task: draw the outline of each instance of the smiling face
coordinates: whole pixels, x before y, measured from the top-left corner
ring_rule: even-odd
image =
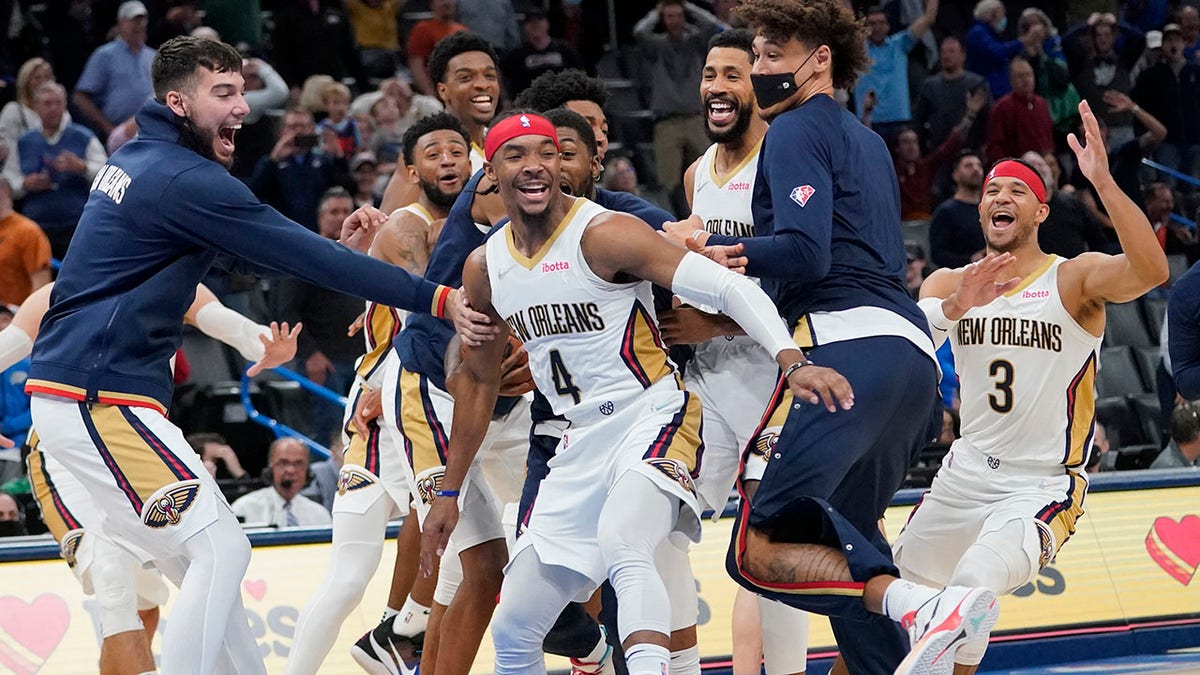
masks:
[[[560,188],[564,193],[579,197],[588,197],[594,188],[595,176],[599,173],[600,162],[598,158],[590,153],[586,145],[575,129],[565,126],[560,126],[555,129],[559,139],[560,155]]]
[[[1049,213],[1049,207],[1040,201],[1026,182],[1012,177],[995,177],[985,185],[979,208],[983,233],[989,249],[998,252],[1015,252],[1027,246],[1037,247],[1036,229]]]
[[[547,136],[528,134],[513,138],[499,147],[485,167],[491,179],[497,184],[508,213],[514,220],[519,216],[525,224],[542,222],[558,199],[564,197],[561,188],[561,163],[560,152],[553,139]]]
[[[438,96],[449,110],[460,120],[483,126],[488,124],[495,115],[500,89],[498,71],[490,56],[481,51],[469,51],[455,56],[448,61],[445,79],[437,84]]]
[[[166,103],[177,116],[186,118],[185,132],[192,137],[188,144],[193,150],[227,167],[232,165],[235,148],[235,135],[249,109],[243,96],[244,81],[241,73],[232,71],[215,72],[203,67],[198,67],[194,87],[186,91],[169,91],[166,96]]]
[[[469,148],[461,134],[447,129],[439,129],[420,136],[414,149],[414,161],[408,168],[410,179],[418,182],[426,198],[438,208],[449,209],[462,191],[465,180],[471,173]]]
[[[749,75],[753,65],[753,57],[740,48],[718,47],[709,51],[702,73],[700,91],[705,113],[705,131],[710,141],[717,143],[726,143],[736,140],[746,133],[755,112],[755,98]]]
[[[830,53],[828,47],[820,46],[814,50],[793,37],[784,42],[774,41],[759,33],[754,40],[754,49],[755,59],[751,74],[763,75],[787,73],[791,75],[794,93],[787,98],[767,108],[760,109],[760,116],[769,122],[780,114],[789,110],[808,98],[815,89],[823,84],[821,78],[815,77],[815,69],[819,63],[828,66]]]
[[[584,117],[592,127],[597,142],[597,156],[601,163],[607,154],[609,126],[604,110],[592,100],[572,100],[565,103],[563,107]]]

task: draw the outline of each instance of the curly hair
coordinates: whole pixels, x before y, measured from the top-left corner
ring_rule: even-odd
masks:
[[[427,66],[431,80],[435,85],[444,81],[449,62],[454,57],[464,53],[477,51],[486,54],[491,59],[493,66],[499,69],[499,59],[493,47],[483,38],[477,34],[465,31],[459,31],[441,39],[436,44],[427,61]]]
[[[447,130],[459,134],[468,148],[470,147],[470,138],[462,124],[458,119],[445,112],[438,112],[422,118],[407,129],[403,135],[402,144],[405,164],[411,166],[414,161],[415,146],[421,137],[434,131]]]
[[[736,16],[765,38],[781,43],[793,38],[810,47],[828,45],[833,55],[832,78],[834,88],[852,88],[859,73],[867,70],[871,64],[865,47],[866,28],[865,23],[837,0],[747,0],[735,10]]]
[[[518,96],[514,102],[515,107],[527,108],[537,111],[546,111],[560,107],[570,101],[591,101],[603,108],[609,96],[609,92],[605,84],[599,79],[590,77],[585,73],[577,69],[568,69],[562,71],[543,74],[534,80],[529,87]]]

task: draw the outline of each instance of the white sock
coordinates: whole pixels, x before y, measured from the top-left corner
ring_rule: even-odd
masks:
[[[585,673],[596,673],[600,671],[602,667],[604,658],[608,655],[610,649],[606,640],[606,636],[602,629],[600,638],[592,651],[582,658],[572,658],[571,661],[573,667],[573,671]]]
[[[694,645],[688,648],[670,653],[670,660],[669,675],[699,675],[701,671],[700,668],[700,658],[698,645]]]
[[[882,603],[883,613],[899,623],[905,614],[918,608],[941,591],[908,581],[899,579],[890,584],[885,590]]]
[[[426,630],[431,608],[418,603],[409,596],[393,624],[393,632],[397,635],[408,637],[413,637]]]
[[[381,623],[388,620],[391,617],[399,614],[399,610],[393,608],[388,605],[383,611],[380,621]]]
[[[669,670],[670,654],[667,647],[645,643],[638,643],[626,651],[626,664],[629,675],[661,675]]]

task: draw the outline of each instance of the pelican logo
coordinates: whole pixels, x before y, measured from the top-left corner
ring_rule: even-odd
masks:
[[[64,537],[60,545],[60,556],[67,562],[70,567],[74,567],[77,561],[76,556],[82,540],[85,530],[81,529],[76,529],[67,533]]]
[[[437,491],[441,489],[445,470],[439,467],[435,472],[424,475],[416,480],[416,485],[418,494],[424,504],[430,504],[433,500]]]
[[[148,526],[156,529],[179,524],[183,515],[195,502],[201,487],[198,479],[175,484],[162,489],[153,496],[145,505],[143,511],[143,522]]]
[[[527,115],[522,114],[519,119],[520,122],[523,128],[531,128],[531,121]]]
[[[337,485],[337,495],[344,495],[349,491],[354,491],[362,489],[374,483],[376,479],[372,475],[362,470],[355,467],[345,467],[339,474]]]
[[[1039,570],[1044,568],[1053,560],[1056,550],[1054,536],[1049,526],[1041,521],[1034,520],[1039,537],[1040,551],[1038,565],[1039,563]]]
[[[686,468],[680,461],[672,459],[659,458],[655,459],[646,460],[649,465],[653,467],[678,484],[687,492],[694,495],[695,493],[695,488],[693,480]]]
[[[751,454],[760,457],[765,461],[769,461],[778,443],[781,427],[769,427],[762,430],[755,439],[752,446]]]

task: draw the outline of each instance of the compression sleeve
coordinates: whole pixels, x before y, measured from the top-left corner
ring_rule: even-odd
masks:
[[[672,282],[672,291],[676,294],[715,307],[738,323],[752,339],[765,348],[773,356],[777,356],[782,350],[799,349],[788,332],[773,302],[758,286],[744,276],[737,274],[698,254],[690,252],[683,256],[675,272]]]
[[[259,338],[260,334],[270,337],[270,330],[218,302],[211,302],[200,308],[195,317],[196,326],[207,335],[234,348],[248,361],[256,362],[262,359],[265,348]]]
[[[0,331],[0,371],[6,370],[31,354],[33,342],[29,335],[23,330],[15,325],[11,325]]]
[[[317,285],[389,306],[442,317],[451,289],[416,276],[400,268],[351,250],[304,228],[258,200],[245,185],[215,164],[207,163],[179,174],[163,193],[159,206],[163,224],[190,240],[224,254],[244,259]]]
[[[942,308],[943,298],[928,297],[920,300],[917,304],[924,313],[928,322],[935,349],[939,348],[948,337],[949,332],[958,321],[953,321],[946,317]]]

